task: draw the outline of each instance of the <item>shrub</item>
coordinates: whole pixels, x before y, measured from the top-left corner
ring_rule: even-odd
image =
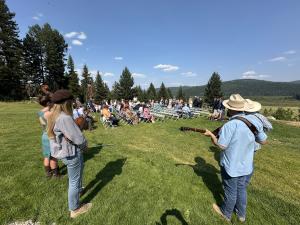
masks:
[[[281,107],[277,109],[273,114],[273,115],[276,119],[283,120],[293,120],[294,118],[293,112],[290,108],[286,109],[285,109]]]

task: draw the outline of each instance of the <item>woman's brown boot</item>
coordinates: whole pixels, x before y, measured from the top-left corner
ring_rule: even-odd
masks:
[[[51,170],[50,166],[44,166],[45,172],[47,178],[51,178],[52,174],[52,170]]]
[[[52,169],[52,171],[53,177],[58,178],[62,177],[61,176],[60,172],[59,171],[59,167],[58,167],[54,169]]]

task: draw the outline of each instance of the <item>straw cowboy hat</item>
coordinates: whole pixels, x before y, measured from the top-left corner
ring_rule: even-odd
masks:
[[[249,108],[247,103],[245,99],[239,94],[232,94],[229,99],[223,101],[222,104],[228,109],[236,111],[244,111]]]
[[[245,111],[248,112],[256,112],[260,110],[261,108],[261,104],[259,102],[253,101],[250,99],[245,99],[245,100],[247,104]]]

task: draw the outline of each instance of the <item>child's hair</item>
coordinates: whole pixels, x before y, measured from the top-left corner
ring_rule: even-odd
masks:
[[[38,97],[38,101],[41,106],[46,107],[50,105],[51,104],[51,100],[49,95],[43,95]]]

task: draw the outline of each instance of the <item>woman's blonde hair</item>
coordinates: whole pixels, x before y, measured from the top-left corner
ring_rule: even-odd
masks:
[[[72,116],[72,100],[68,100],[60,104],[54,104],[51,110],[51,113],[48,119],[47,124],[47,132],[48,138],[52,138],[52,140],[55,136],[53,129],[54,129],[55,123],[59,115],[63,112],[68,115]]]

